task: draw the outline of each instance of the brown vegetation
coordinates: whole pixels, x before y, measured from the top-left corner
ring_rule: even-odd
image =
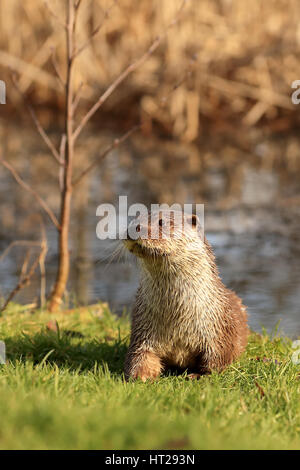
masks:
[[[296,111],[290,100],[292,82],[300,77],[300,47],[299,24],[300,5],[298,0],[254,0],[250,5],[246,2],[235,0],[191,0],[183,15],[184,19],[169,32],[168,37],[141,69],[126,80],[126,84],[106,104],[105,111],[129,118],[141,113],[150,126],[153,121],[172,135],[191,141],[200,134],[203,123],[211,120],[230,119],[241,120],[245,126],[251,126],[263,119],[272,120],[285,118],[290,126]],[[83,82],[81,93],[87,110],[99,92],[107,88],[116,77],[137,57],[143,53],[174,15],[180,4],[180,0],[82,0],[81,5],[82,12],[77,23],[78,42],[85,51],[78,59],[78,66],[74,72],[75,89]],[[65,2],[61,0],[51,0],[51,10],[58,13],[59,19],[49,13],[42,0],[2,0],[0,7],[0,73],[5,79],[8,67],[21,74],[20,86],[22,91],[30,94],[32,100],[63,107],[63,89],[55,74],[55,69],[59,69],[62,76],[66,75],[64,30],[63,23]],[[10,91],[10,99],[18,104],[19,96]],[[93,35],[91,47],[87,48],[88,38]],[[170,95],[170,88],[176,87]]]
[[[80,16],[82,0],[65,0],[66,10],[62,20],[58,13],[54,11],[49,1],[45,1],[45,6],[50,14],[63,29],[65,37],[65,74],[61,73],[60,67],[56,60],[56,50],[51,51],[52,64],[56,73],[56,77],[64,92],[64,129],[61,134],[59,150],[55,146],[41,124],[35,112],[25,97],[24,100],[40,135],[47,146],[59,167],[60,197],[60,215],[58,220],[53,211],[34,189],[26,183],[11,164],[0,155],[0,163],[8,169],[19,185],[32,194],[54,224],[58,232],[58,249],[59,257],[56,281],[52,292],[49,304],[49,310],[53,312],[60,306],[68,282],[70,266],[69,239],[72,196],[74,186],[88,173],[113,149],[129,137],[140,125],[135,125],[132,129],[124,134],[120,139],[116,139],[98,158],[80,172],[79,176],[74,180],[73,171],[75,152],[75,143],[88,122],[125,80],[129,76],[141,67],[156,50],[171,28],[176,25],[188,0],[182,1],[172,20],[168,22],[163,31],[157,36],[146,50],[139,57],[134,60],[111,82],[107,88],[81,118],[76,125],[75,120],[75,114],[81,95],[82,85],[75,86],[74,74],[76,70],[75,64],[82,53],[90,44],[101,28],[102,24],[98,25],[91,33],[87,41],[80,43],[77,33],[78,20]],[[22,76],[17,80],[13,75],[13,82],[20,95],[24,97],[21,85]],[[107,19],[110,9],[109,7],[105,13],[103,22]],[[16,292],[23,286],[25,282],[19,282]],[[31,277],[35,270],[35,266],[31,273]]]

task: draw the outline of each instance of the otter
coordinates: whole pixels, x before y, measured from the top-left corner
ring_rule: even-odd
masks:
[[[192,378],[197,378],[214,370],[221,371],[241,355],[247,344],[248,330],[246,309],[241,300],[234,292],[226,288],[220,278],[212,249],[202,232],[199,219],[195,214],[187,215],[170,211],[158,211],[135,219],[128,227],[134,226],[136,230],[136,237],[128,235],[124,242],[126,248],[138,258],[141,269],[141,279],[132,313],[131,339],[125,362],[124,372],[126,380],[139,378],[143,381],[158,378],[163,371],[172,368],[189,371]],[[153,227],[156,236],[152,237]]]

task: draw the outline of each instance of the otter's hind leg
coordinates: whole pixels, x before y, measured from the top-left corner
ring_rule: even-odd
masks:
[[[144,382],[148,379],[153,379],[157,378],[160,374],[163,368],[160,359],[154,352],[141,349],[137,350],[133,350],[129,348],[126,358],[124,371],[126,380],[128,380],[131,378],[135,380],[139,378]]]
[[[233,362],[234,362],[241,353],[239,345],[238,345],[238,340],[226,343],[226,340],[218,347],[208,348],[202,356],[198,358],[197,365],[197,371],[200,375],[204,375],[209,374],[214,370],[221,372]]]

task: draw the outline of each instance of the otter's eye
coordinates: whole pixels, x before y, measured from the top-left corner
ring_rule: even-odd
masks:
[[[165,224],[164,223],[163,219],[159,219],[159,223],[158,221],[160,227],[161,227]]]
[[[194,214],[190,217],[189,221],[193,228],[196,228],[197,226],[198,219],[196,215]]]

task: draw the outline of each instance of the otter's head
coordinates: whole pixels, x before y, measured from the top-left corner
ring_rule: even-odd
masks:
[[[123,241],[129,251],[138,257],[143,259],[147,265],[165,261],[174,264],[180,264],[197,256],[203,251],[204,243],[199,218],[193,214],[185,214],[179,211],[165,210],[156,211],[144,216],[140,216],[136,218],[129,224],[127,232],[127,238]]]

